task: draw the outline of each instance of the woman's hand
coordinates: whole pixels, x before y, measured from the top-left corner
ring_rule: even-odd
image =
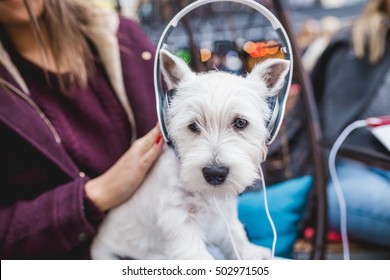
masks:
[[[95,204],[101,211],[106,211],[122,203],[131,197],[142,183],[153,164],[161,153],[163,145],[163,141],[158,124],[153,129],[144,136],[135,141],[132,145],[112,167],[100,176],[87,182],[85,186],[86,194]]]

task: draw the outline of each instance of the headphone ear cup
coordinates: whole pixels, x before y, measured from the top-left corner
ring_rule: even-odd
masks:
[[[163,135],[166,141],[166,142],[170,142],[170,141],[167,128],[167,116],[168,102],[166,94],[161,98],[162,105],[161,108],[161,123],[160,121],[161,128],[161,132]]]
[[[266,126],[268,130],[269,129],[273,127],[275,118],[275,110],[277,110],[278,104],[278,99],[277,95],[267,98],[268,106],[270,110],[271,111],[269,120],[266,122]]]
[[[162,121],[163,129],[163,133],[168,143],[168,144],[172,142],[171,141],[169,137],[167,126],[167,121],[168,110],[170,106],[172,100],[176,92],[175,88],[170,90],[166,91],[163,98],[162,99],[162,109],[163,123]]]
[[[270,117],[266,124],[266,127],[269,133],[269,138],[268,143],[270,143],[274,138],[279,126],[280,118],[280,112],[279,99],[277,95],[273,96],[268,99],[268,105],[271,111]]]

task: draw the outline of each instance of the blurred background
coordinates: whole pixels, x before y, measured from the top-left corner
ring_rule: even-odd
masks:
[[[125,16],[133,19],[141,23],[152,40],[157,41],[165,26],[174,15],[182,8],[193,2],[193,0],[90,0],[99,6],[109,9],[115,9]],[[341,21],[345,25],[350,24],[353,19],[361,12],[367,0],[283,0],[284,7],[289,10],[294,28],[297,32],[307,28],[309,24],[314,29],[313,32],[320,32],[319,28],[322,19],[330,16],[335,17]],[[269,8],[271,0],[262,0],[258,2]]]
[[[263,20],[256,13],[243,9],[243,5],[228,3],[215,3],[207,10],[197,11],[195,18],[191,20],[191,27],[184,26],[170,35],[175,54],[180,56],[192,65],[193,69],[205,70],[195,61],[190,60],[193,55],[190,47],[193,43],[186,34],[191,33],[191,37],[195,39],[201,52],[202,63],[211,58],[210,49],[213,53],[212,61],[206,68],[222,68],[227,71],[238,73],[242,71],[250,71],[252,66],[260,60],[270,57],[280,57],[284,55],[278,49],[281,45],[270,26],[265,26]],[[302,57],[302,63],[306,70],[310,71],[316,60],[336,31],[351,24],[356,16],[362,11],[367,0],[282,0],[283,7],[288,12]],[[153,42],[157,43],[166,25],[179,10],[195,1],[191,0],[90,0],[97,5],[104,8],[116,10],[124,16],[139,22],[148,36]],[[272,0],[261,0],[257,1],[272,11]],[[225,32],[235,32],[230,39],[220,30],[216,32],[215,28],[225,28]],[[227,63],[221,66],[221,54],[228,55]],[[259,26],[263,25],[264,32],[259,35]],[[205,21],[210,31],[205,33]],[[244,49],[244,53],[236,53],[237,49]],[[202,25],[202,30],[197,29],[197,25]],[[220,38],[215,38],[216,34],[222,34]],[[241,65],[242,61],[247,65]],[[244,47],[245,42],[249,44]]]
[[[144,24],[153,22],[157,25],[163,22],[167,23],[175,14],[177,11],[178,6],[185,6],[194,1],[192,0],[90,0],[100,6],[106,8],[119,10],[123,15],[137,20]],[[291,10],[295,25],[298,29],[300,24],[306,20],[313,18],[318,20],[327,15],[332,15],[344,20],[349,20],[359,13],[367,0],[283,0],[282,2]],[[266,6],[270,0],[263,0],[258,2]],[[164,25],[159,28],[163,29]]]

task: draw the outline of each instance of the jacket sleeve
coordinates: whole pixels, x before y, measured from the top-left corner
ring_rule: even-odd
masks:
[[[86,197],[84,189],[84,185],[88,178],[77,178],[70,182],[40,195],[32,200],[21,200],[12,205],[0,209],[0,221],[1,259],[16,259],[59,258],[68,252],[88,241],[96,234],[96,223],[102,219],[101,214]]]

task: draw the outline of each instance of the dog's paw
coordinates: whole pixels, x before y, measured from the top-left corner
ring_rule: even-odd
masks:
[[[271,250],[268,248],[249,243],[248,245],[241,249],[239,253],[240,253],[241,259],[246,260],[258,260],[263,259],[261,260],[270,259],[271,257]]]

